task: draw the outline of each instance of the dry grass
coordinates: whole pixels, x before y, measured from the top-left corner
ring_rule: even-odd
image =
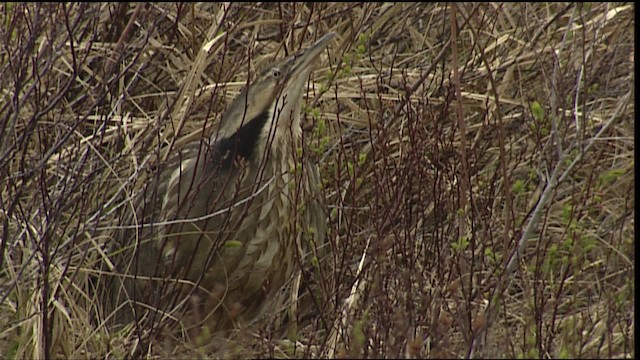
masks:
[[[269,4],[73,4],[3,3],[0,7],[0,180],[0,227],[0,353],[9,358],[109,358],[166,356],[166,344],[131,325],[118,330],[108,326],[109,315],[94,286],[114,271],[109,265],[120,249],[113,239],[133,199],[168,152],[214,129],[221,113],[255,68],[277,56],[292,52],[331,30],[339,35],[312,78],[304,117],[316,127],[306,133],[307,155],[320,162],[329,213],[330,269],[313,282],[323,302],[289,339],[276,339],[266,330],[239,335],[223,353],[199,355],[294,357],[615,357],[634,358],[634,84],[634,8],[623,4]]]

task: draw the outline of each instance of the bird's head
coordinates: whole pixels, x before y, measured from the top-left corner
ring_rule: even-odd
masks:
[[[278,136],[279,132],[291,132],[299,135],[300,131],[299,115],[304,87],[316,60],[336,34],[328,33],[317,41],[310,47],[291,56],[279,60],[263,68],[252,82],[247,85],[233,102],[223,116],[217,138],[220,144],[228,147],[232,146],[243,154],[249,154],[266,139]]]

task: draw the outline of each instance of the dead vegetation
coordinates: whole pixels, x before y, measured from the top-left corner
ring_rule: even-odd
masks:
[[[332,30],[339,36],[311,79],[305,109],[307,155],[320,164],[329,213],[330,269],[312,281],[323,303],[284,340],[266,330],[240,335],[223,353],[199,355],[218,357],[378,357],[634,358],[634,64],[635,18],[632,4],[372,4],[368,3],[308,4],[175,4],[3,3],[0,7],[0,182],[0,255],[0,352],[8,358],[97,358],[160,357],[179,354],[134,325],[114,330],[94,286],[111,272],[110,259],[123,249],[114,246],[114,235],[137,194],[168,152],[212,131],[226,105],[261,63],[294,51]],[[188,345],[172,343],[174,350]]]

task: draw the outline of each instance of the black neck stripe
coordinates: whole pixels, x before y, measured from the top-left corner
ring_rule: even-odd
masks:
[[[222,159],[222,167],[226,168],[230,167],[234,159],[239,158],[247,160],[252,156],[257,146],[258,140],[264,126],[270,115],[268,110],[264,111],[248,121],[245,121],[244,125],[234,134],[227,138],[221,139],[217,142],[215,151]]]

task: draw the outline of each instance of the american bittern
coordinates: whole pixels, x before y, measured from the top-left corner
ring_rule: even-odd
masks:
[[[218,130],[209,138],[190,145],[178,154],[159,175],[157,193],[160,198],[161,210],[155,209],[161,228],[154,238],[154,250],[161,255],[153,258],[140,247],[140,263],[150,267],[159,259],[170,269],[172,277],[179,279],[182,295],[186,286],[192,298],[199,299],[199,320],[207,319],[211,329],[227,329],[237,320],[251,320],[264,312],[268,304],[291,278],[298,262],[309,260],[311,249],[321,247],[325,237],[326,219],[322,205],[314,195],[320,190],[317,166],[301,159],[299,153],[303,142],[300,115],[304,87],[317,59],[334,35],[330,33],[318,40],[310,48],[269,65],[241,92],[224,113]]]

